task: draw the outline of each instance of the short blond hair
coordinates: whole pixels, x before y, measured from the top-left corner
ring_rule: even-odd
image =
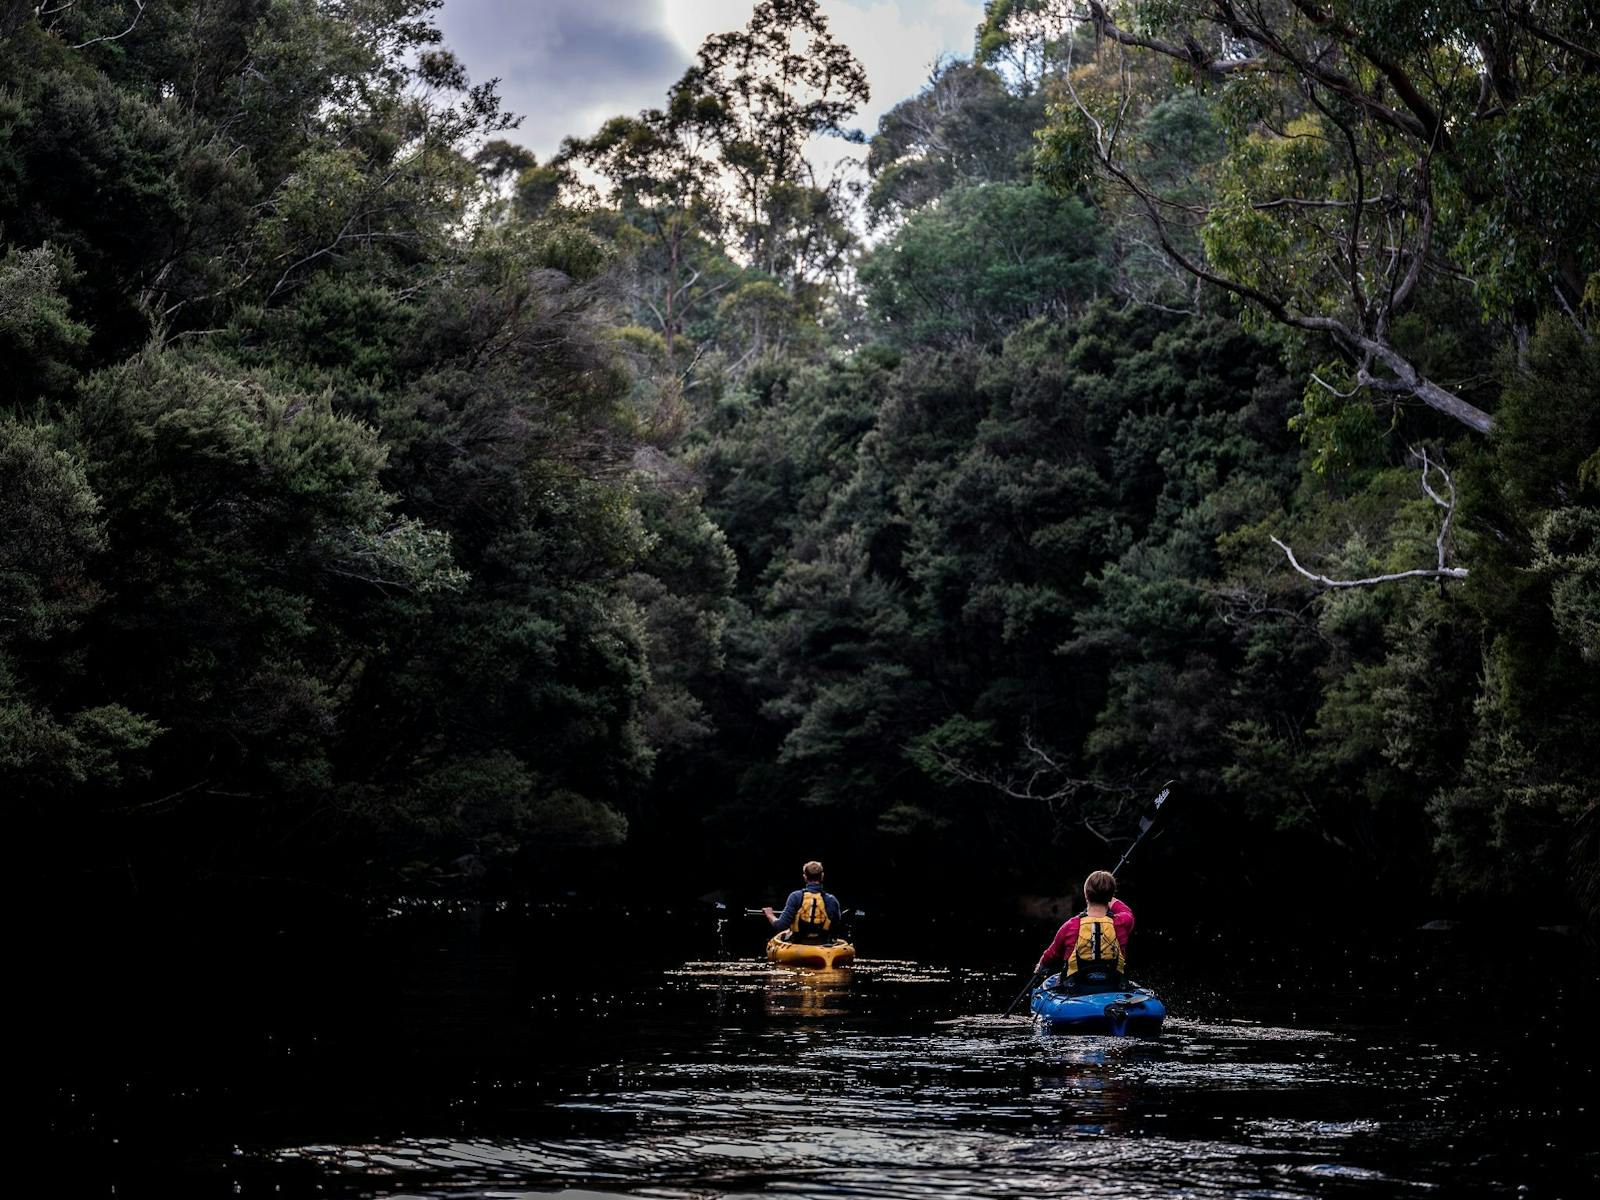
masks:
[[[813,860],[805,863],[802,868],[803,877],[808,881],[819,882],[823,879],[823,865],[818,861]]]

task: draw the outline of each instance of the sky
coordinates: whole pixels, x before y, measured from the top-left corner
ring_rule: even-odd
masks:
[[[446,47],[457,53],[475,82],[498,76],[505,106],[525,119],[511,136],[546,161],[567,134],[590,135],[607,117],[661,104],[706,35],[745,27],[755,0],[444,0],[439,19]],[[983,0],[821,0],[834,37],[849,46],[867,71],[872,97],[854,124],[871,134],[881,113],[918,90],[940,55],[970,56],[974,30],[982,18]],[[862,151],[836,139],[814,143],[809,156],[823,169]]]

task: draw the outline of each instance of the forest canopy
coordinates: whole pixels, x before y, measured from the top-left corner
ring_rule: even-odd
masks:
[[[956,865],[994,908],[1113,860],[1165,779],[1182,798],[1181,831],[1152,848],[1188,886],[1240,878],[1277,896],[1342,902],[1355,885],[1454,906],[1511,897],[1600,922],[1600,28],[1579,3],[1279,4],[990,0],[969,60],[944,60],[867,133],[853,132],[867,77],[815,0],[760,0],[747,27],[711,37],[657,106],[576,131],[547,162],[517,143],[516,117],[439,42],[433,0],[153,0],[53,5],[0,1],[0,780],[35,879],[57,886],[184,894],[249,878],[363,894],[513,894],[592,886],[670,855],[695,893],[814,856],[884,892]],[[821,175],[805,154],[819,135],[864,141],[863,179]]]

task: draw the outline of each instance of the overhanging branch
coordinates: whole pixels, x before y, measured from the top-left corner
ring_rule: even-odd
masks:
[[[100,43],[116,41],[129,35],[138,24],[144,13],[147,0],[134,0],[136,10],[129,25],[120,33],[93,38],[73,46],[73,50],[80,50]]]
[[[1117,127],[1096,116],[1079,94],[1069,69],[1063,80],[1074,106],[1092,131],[1095,159],[1103,170],[1127,190],[1146,212],[1163,252],[1182,270],[1263,308],[1273,319],[1293,327],[1329,335],[1348,353],[1387,368],[1393,378],[1379,379],[1364,370],[1359,382],[1380,390],[1406,393],[1480,433],[1491,433],[1496,423],[1491,415],[1427,377],[1386,338],[1396,309],[1415,287],[1431,244],[1433,217],[1431,202],[1423,198],[1420,244],[1400,253],[1400,259],[1410,259],[1406,275],[1370,313],[1357,283],[1355,323],[1326,313],[1303,313],[1290,299],[1224,274],[1196,261],[1176,246],[1162,211],[1164,199],[1142,183],[1118,157],[1116,150]],[[1421,177],[1425,182],[1431,149],[1424,149]],[[1359,231],[1359,213],[1364,201],[1357,205],[1352,228]]]

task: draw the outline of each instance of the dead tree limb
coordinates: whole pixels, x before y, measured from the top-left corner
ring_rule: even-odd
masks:
[[[136,8],[134,15],[127,28],[120,33],[93,38],[73,46],[73,50],[80,50],[100,43],[117,41],[131,33],[138,24],[145,12],[146,0],[134,0]]]
[[[1446,566],[1447,542],[1456,503],[1456,492],[1450,475],[1443,465],[1430,461],[1425,448],[1411,452],[1421,462],[1421,488],[1430,499],[1445,511],[1436,540],[1437,564],[1434,568],[1421,568],[1352,580],[1338,580],[1313,572],[1302,566],[1289,546],[1274,535],[1268,539],[1281,549],[1296,572],[1309,579],[1326,587],[1344,589],[1370,586],[1412,578],[1465,579],[1468,575],[1468,568]],[[1430,483],[1429,474],[1436,470],[1442,478],[1449,498],[1442,497]]]
[[[1084,789],[1123,796],[1133,796],[1136,790],[1128,785],[1117,785],[1071,775],[1069,768],[1049,749],[1039,744],[1030,731],[1023,730],[1023,746],[1027,753],[1027,763],[1023,770],[1010,773],[1001,773],[976,767],[936,747],[930,749],[940,768],[953,778],[986,787],[1010,798],[1053,806],[1071,800]]]

